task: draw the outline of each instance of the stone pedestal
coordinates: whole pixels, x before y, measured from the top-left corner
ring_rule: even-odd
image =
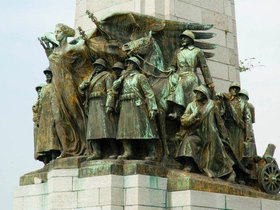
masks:
[[[208,209],[217,210],[225,209],[240,210],[280,210],[280,197],[268,195],[250,187],[246,187],[236,184],[231,184],[219,179],[213,179],[196,174],[187,173],[177,169],[173,169],[167,170],[159,164],[155,163],[148,163],[141,161],[110,161],[106,160],[82,162],[83,159],[76,159],[69,160],[57,160],[40,170],[22,176],[20,181],[21,185],[16,191],[14,195],[14,210],[168,210],[204,210]],[[66,165],[70,161],[77,167]],[[209,192],[204,192],[200,191],[202,188]],[[67,169],[60,169],[62,165]]]
[[[95,26],[87,16],[84,11],[89,10],[94,13],[97,18],[100,19],[114,12],[126,11],[130,11],[153,16],[160,18],[186,22],[193,22],[214,24],[214,28],[210,31],[216,33],[216,37],[210,40],[210,42],[217,44],[218,48],[214,50],[215,56],[212,58],[208,59],[208,64],[217,89],[215,90],[220,91],[227,92],[229,85],[232,81],[240,83],[238,50],[237,41],[235,10],[234,0],[101,0],[76,0],[75,28],[81,27],[86,31],[92,30]]]

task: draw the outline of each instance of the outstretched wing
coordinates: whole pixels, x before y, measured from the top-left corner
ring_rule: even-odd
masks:
[[[100,21],[103,30],[107,32],[113,39],[116,39],[124,43],[140,38],[148,34],[149,31],[159,31],[163,29],[165,25],[165,21],[164,20],[145,15],[129,12],[117,12],[119,13],[114,13],[106,17]],[[93,36],[99,36],[102,34],[96,30]]]
[[[169,20],[165,20],[146,15],[130,12],[119,12],[109,15],[100,21],[100,26],[101,24],[103,30],[107,32],[113,39],[117,40],[121,43],[126,43],[132,40],[135,40],[142,37],[146,35],[151,31],[153,31],[153,36],[157,42],[161,49],[163,54],[165,64],[164,65],[165,67],[169,66],[171,61],[174,56],[175,51],[179,48],[179,42],[180,44],[179,35],[185,30],[192,30],[195,36],[195,46],[196,46],[204,50],[207,50],[205,54],[207,58],[214,56],[214,53],[208,51],[210,50],[215,49],[217,45],[207,42],[200,40],[207,40],[213,38],[215,35],[215,33],[205,32],[214,26],[210,24],[188,23],[182,22]],[[97,29],[91,36],[93,38],[102,35]]]

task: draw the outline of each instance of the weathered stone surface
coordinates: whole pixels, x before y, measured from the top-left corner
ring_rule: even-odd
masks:
[[[79,191],[78,192],[78,208],[93,207],[99,206],[99,188],[96,188],[92,189],[87,189]]]
[[[43,195],[44,196],[28,196],[23,198],[23,209],[28,210],[26,209],[31,210],[39,210],[37,209],[43,210],[47,209],[47,196]]]
[[[221,179],[215,178],[215,179],[207,177],[197,174],[190,173],[179,170],[174,169],[169,171],[168,176],[168,191],[171,192],[176,191],[193,190],[209,192],[218,193],[237,195],[259,198],[264,198],[276,200],[280,200],[280,195],[270,195],[259,190],[260,189],[255,189],[251,187],[228,182]]]
[[[248,198],[250,197],[245,198],[240,196],[227,196],[227,208],[232,209],[244,209],[245,205],[246,206],[246,210],[250,210],[261,209],[261,203],[259,199],[253,198]]]
[[[48,193],[48,188],[47,183],[42,183],[44,184],[32,184],[24,186],[21,186],[16,192],[15,190],[14,196],[15,198],[20,197],[27,196],[44,195]]]
[[[124,190],[123,188],[119,188],[113,187],[109,186],[111,187],[101,188],[100,189],[100,205],[104,206],[111,205],[120,206],[124,205]]]
[[[128,209],[179,209],[183,210],[187,209],[191,210],[212,209],[261,210],[265,209],[274,210],[279,210],[280,195],[269,195],[256,189],[237,184],[233,184],[219,179],[213,179],[197,174],[189,173],[176,169],[171,169],[167,171],[158,163],[132,160],[119,162],[112,160],[107,160],[106,164],[115,164],[123,167],[121,171],[123,175],[107,174],[109,175],[99,175],[88,177],[79,177],[78,168],[74,169],[54,169],[47,173],[45,183],[20,186],[17,190],[14,196],[14,210],[81,210]],[[96,169],[100,168],[104,168],[105,161],[90,161],[79,165],[81,168],[95,165]],[[36,176],[35,172],[32,173]]]
[[[115,187],[123,187],[123,176],[119,176],[111,174],[112,175],[96,176],[88,177],[84,178],[80,178],[74,179],[73,190],[78,190],[94,189],[98,188]]]
[[[265,199],[261,199],[261,206],[263,210],[267,210],[265,209],[271,210],[275,210],[280,208],[280,201],[273,201]]]
[[[126,189],[125,190],[125,204],[126,206],[135,205],[142,205],[158,207],[164,207],[166,204],[166,191],[161,190],[157,190],[146,188],[128,188]]]
[[[163,210],[163,208],[153,207],[151,207],[143,205],[134,205],[130,206],[126,206],[125,205],[124,210],[145,210],[143,209],[148,210]]]
[[[210,61],[209,59],[208,64],[210,71],[212,77],[220,79],[227,80],[229,79],[228,70],[228,65],[214,61]]]
[[[175,3],[175,11],[176,11],[175,15],[180,18],[187,18],[192,21],[201,23],[202,22],[201,9],[201,8],[193,6],[194,5],[184,3],[184,2],[176,0]]]
[[[124,187],[127,188],[143,187],[147,188],[156,189],[166,190],[167,186],[167,178],[158,177],[156,176],[138,175],[132,175],[128,176],[125,176],[124,179]]]
[[[71,177],[55,177],[57,178],[52,178],[48,180],[48,191],[49,193],[56,192],[63,192],[72,191],[73,187],[73,178]]]
[[[86,160],[86,158],[82,156],[78,157],[73,157],[57,159],[44,166],[43,168],[26,174],[21,177],[20,178],[20,186],[25,185],[34,184],[34,178],[38,178],[42,180],[43,183],[47,181],[49,175],[49,179],[50,178],[54,176],[70,176],[74,175],[72,173],[76,174],[78,172],[74,170],[72,171],[64,170],[66,171],[60,171],[58,172],[54,171],[48,175],[48,172],[55,169],[75,169],[79,168],[81,163]]]
[[[88,161],[83,163],[79,171],[79,177],[83,177],[98,176],[112,174],[118,175],[122,175],[123,173],[123,168],[122,161],[112,160],[98,160],[94,161]]]
[[[66,208],[72,209],[77,208],[77,201],[78,195],[77,197],[77,192],[57,192],[49,194],[48,199],[48,208],[51,209],[68,209]],[[39,208],[35,210],[40,210],[40,208]]]
[[[225,197],[227,197],[223,194],[213,193],[210,194],[206,192],[187,190],[189,191],[183,191],[169,192],[168,195],[168,202],[169,200],[168,206],[176,207],[183,206],[194,206],[207,207],[221,209],[225,207]]]
[[[128,160],[130,161],[124,161],[123,170],[123,174],[124,176],[137,174],[148,175],[163,177],[165,177],[167,172],[166,168],[162,167],[159,163],[155,162],[149,162],[133,160]]]

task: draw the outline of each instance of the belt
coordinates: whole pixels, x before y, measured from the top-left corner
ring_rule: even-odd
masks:
[[[120,97],[120,99],[121,101],[126,100],[130,100],[135,99],[138,97],[133,93],[128,93],[126,94],[122,94]]]
[[[100,91],[94,91],[96,92],[91,92],[89,96],[89,99],[93,98],[97,98],[103,96],[104,94],[104,92]]]
[[[184,72],[180,72],[179,75],[180,76],[189,75],[193,75],[196,73],[193,71],[182,71]]]

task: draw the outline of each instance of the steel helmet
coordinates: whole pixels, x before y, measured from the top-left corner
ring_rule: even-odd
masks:
[[[124,67],[124,66],[122,62],[116,62],[113,66],[112,68],[113,70],[118,69],[122,69],[123,71]]]
[[[241,88],[239,84],[232,82],[234,83],[231,83],[230,87],[229,85],[229,90],[234,87],[237,87],[239,90],[240,92]]]
[[[45,84],[40,84],[39,86],[38,84],[35,88],[35,89],[38,93],[38,90],[42,88]]]
[[[210,98],[208,89],[207,89],[205,85],[201,85],[199,86],[192,91],[196,92],[200,92],[204,94],[207,98]]]
[[[239,93],[239,95],[245,95],[249,101],[249,96],[248,92],[244,89],[242,89]]]
[[[106,61],[104,59],[100,58],[96,60],[93,64],[95,66],[96,65],[100,65],[106,68],[107,66],[106,65]]]
[[[52,74],[52,72],[49,66],[48,68],[47,68],[42,72],[45,74],[48,72]]]
[[[136,57],[131,57],[127,59],[126,58],[126,62],[131,61],[137,65],[140,70],[140,62],[138,58]]]
[[[195,40],[195,36],[193,32],[189,30],[185,30],[181,35],[180,33],[180,39],[182,36],[186,36],[190,38],[194,41]]]

